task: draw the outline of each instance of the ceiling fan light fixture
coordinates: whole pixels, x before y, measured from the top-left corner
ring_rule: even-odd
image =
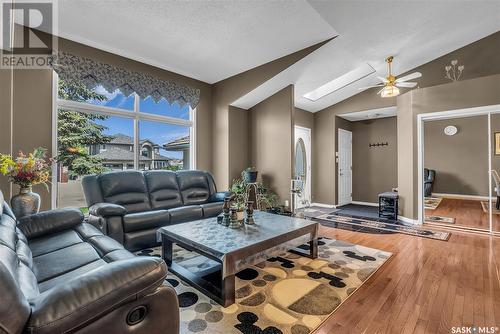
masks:
[[[400,94],[400,91],[398,87],[391,85],[387,85],[389,86],[385,86],[381,92],[381,97],[394,97]]]

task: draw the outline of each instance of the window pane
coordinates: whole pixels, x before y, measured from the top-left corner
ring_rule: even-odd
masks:
[[[190,128],[186,126],[181,126],[149,121],[139,121],[140,148],[141,151],[139,164],[140,169],[167,169],[171,170],[190,169],[190,139],[189,134]]]
[[[134,111],[134,93],[127,97],[118,90],[111,93],[106,90],[103,86],[98,86],[91,90],[87,89],[84,85],[71,86],[66,84],[60,79],[58,87],[58,97],[61,99],[79,102],[85,102],[91,104],[118,108],[130,111]]]
[[[185,105],[181,108],[178,103],[174,103],[170,104],[166,99],[162,99],[157,103],[150,97],[140,100],[139,108],[140,112],[159,115],[173,117],[182,119],[189,120],[190,116],[189,110],[189,106]]]
[[[133,129],[133,120],[117,117],[103,116],[83,113],[62,109],[58,109],[58,148],[57,201],[57,207],[86,207],[80,180],[85,175],[113,170],[129,169],[134,168]]]

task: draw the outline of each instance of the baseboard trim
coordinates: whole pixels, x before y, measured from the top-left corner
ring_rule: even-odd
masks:
[[[465,195],[457,194],[436,193],[435,193],[432,193],[431,196],[447,198],[456,199],[472,200],[487,201],[489,200],[488,196]]]
[[[414,225],[421,225],[418,221],[417,219],[413,219],[398,215],[398,220],[402,221],[402,222]]]
[[[329,208],[337,208],[335,207],[337,206],[328,204],[320,203],[311,203],[311,206],[315,206]]]
[[[378,203],[369,202],[357,201],[351,201],[351,204],[361,205],[370,206],[378,207],[379,206]]]

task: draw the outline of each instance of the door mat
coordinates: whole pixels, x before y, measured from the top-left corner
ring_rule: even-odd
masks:
[[[364,227],[396,232],[410,235],[428,238],[445,241],[449,240],[450,233],[423,229],[418,227],[386,222],[366,219],[362,218],[333,215],[324,215],[314,218],[321,222],[341,223]]]
[[[444,198],[438,197],[425,197],[424,200],[424,209],[430,210],[434,210],[437,209],[437,208],[443,199]]]
[[[425,221],[429,223],[438,223],[451,224],[455,224],[455,218],[450,217],[434,216],[425,216]]]

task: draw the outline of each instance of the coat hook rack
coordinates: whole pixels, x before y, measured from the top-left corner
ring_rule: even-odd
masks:
[[[370,148],[373,147],[388,146],[389,145],[388,142],[380,142],[376,143],[369,143],[369,146]]]

